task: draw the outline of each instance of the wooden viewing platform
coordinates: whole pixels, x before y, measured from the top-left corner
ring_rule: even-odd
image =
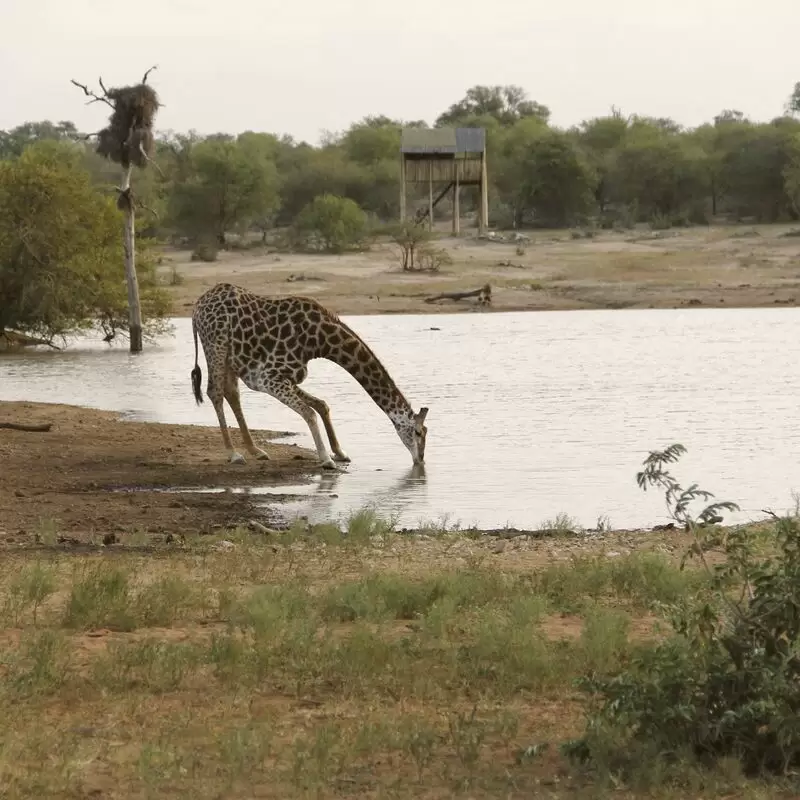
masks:
[[[453,213],[453,234],[458,235],[460,231],[460,188],[466,185],[479,187],[478,229],[481,234],[488,228],[488,191],[485,128],[406,128],[401,131],[401,178],[400,221],[408,220],[407,207],[408,184],[428,183],[428,206],[416,215],[415,222],[420,223],[427,218],[429,228],[433,227],[433,211],[438,202],[452,193]],[[439,191],[434,195],[435,185]]]

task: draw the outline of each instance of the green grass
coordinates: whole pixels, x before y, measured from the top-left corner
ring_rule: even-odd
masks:
[[[0,581],[0,602],[5,630],[0,639],[0,710],[13,724],[0,729],[0,785],[10,797],[82,797],[98,792],[113,796],[174,797],[323,797],[362,794],[392,797],[531,797],[547,786],[552,798],[601,797],[609,784],[571,769],[558,754],[559,744],[581,732],[587,699],[575,690],[575,680],[586,673],[611,674],[650,643],[641,623],[704,585],[704,576],[656,552],[638,552],[613,558],[581,554],[566,562],[519,565],[511,555],[498,562],[489,542],[444,523],[428,526],[424,539],[399,535],[373,510],[365,510],[338,525],[312,526],[299,522],[288,532],[266,537],[242,529],[195,541],[158,559],[122,551],[113,556],[17,555]],[[705,778],[708,795],[757,797],[762,788],[733,775]],[[659,797],[683,797],[672,775]],[[222,538],[234,544],[228,551],[214,549]]]

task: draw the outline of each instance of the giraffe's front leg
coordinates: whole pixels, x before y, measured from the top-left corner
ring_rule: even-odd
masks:
[[[333,425],[328,404],[323,400],[308,393],[298,387],[297,391],[303,400],[320,415],[332,449],[332,460],[339,463],[350,463],[351,459],[347,455],[342,449],[338,441]]]
[[[272,380],[267,378],[260,389],[271,395],[299,414],[306,422],[310,431],[323,469],[336,470],[336,466],[327,451],[320,431],[315,411],[306,400],[307,394],[289,380],[285,379]]]

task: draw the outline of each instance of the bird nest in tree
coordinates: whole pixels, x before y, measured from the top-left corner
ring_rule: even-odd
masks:
[[[154,152],[155,143],[153,129],[156,112],[160,106],[157,92],[143,82],[134,86],[105,89],[105,96],[114,109],[108,126],[98,133],[97,153],[127,168],[132,165],[143,167],[149,162]]]

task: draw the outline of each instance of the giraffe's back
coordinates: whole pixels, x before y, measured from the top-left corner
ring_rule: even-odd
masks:
[[[312,359],[327,356],[328,337],[333,330],[343,325],[337,317],[312,298],[296,296],[262,296],[228,283],[220,283],[208,290],[196,301],[193,317],[205,353],[224,351],[227,363],[243,378],[247,372],[263,368],[274,370],[284,368],[293,372],[304,367]]]

